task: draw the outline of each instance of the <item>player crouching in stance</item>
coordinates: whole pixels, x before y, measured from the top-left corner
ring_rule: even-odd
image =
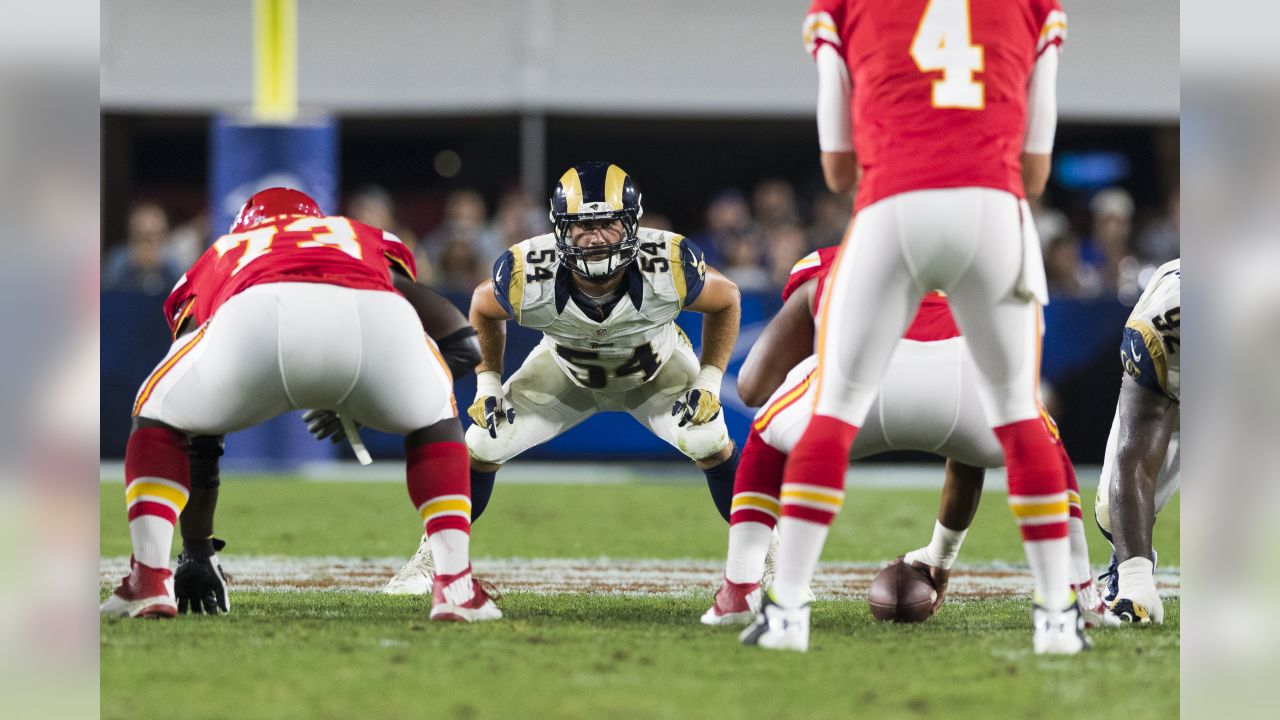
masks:
[[[294,190],[274,188],[253,195],[242,208],[229,234],[218,239],[181,279],[164,306],[176,339],[168,354],[140,389],[134,408],[134,428],[125,451],[126,499],[133,550],[130,573],[100,607],[103,616],[172,617],[177,613],[169,555],[174,526],[190,492],[189,436],[215,436],[242,429],[296,408],[331,408],[371,427],[406,435],[408,491],[437,553],[438,573],[430,616],[434,620],[475,621],[501,618],[501,613],[471,574],[469,558],[470,503],[466,452],[452,394],[450,375],[433,342],[424,335],[412,305],[394,290],[391,267],[411,278],[415,267],[412,254],[392,234],[337,216],[325,216],[311,198]]]
[[[945,484],[931,543],[905,555],[905,561],[929,574],[937,593],[933,613],[944,604],[950,571],[978,506],[986,469],[1004,465],[1000,443],[988,427],[978,395],[976,369],[943,296],[933,292],[924,298],[907,332],[898,343],[878,395],[852,447],[852,458],[859,459],[890,450],[914,450],[934,453],[947,458]],[[711,625],[749,623],[758,616],[767,548],[781,505],[784,466],[812,415],[816,356],[806,356],[814,341],[814,318],[820,309],[823,288],[838,249],[833,247],[818,250],[796,263],[783,293],[784,304],[753,347],[738,376],[738,388],[744,402],[759,408],[744,447],[735,485],[724,579],[701,622]],[[1072,583],[1090,624],[1105,623],[1104,607],[1091,578],[1080,501],[1073,468],[1050,417],[1045,414],[1068,479]],[[791,500],[802,503],[810,489],[791,489]],[[763,630],[759,622],[742,634],[745,641]]]
[[[486,508],[499,468],[516,456],[555,437],[599,412],[624,411],[702,468],[717,509],[727,522],[738,453],[728,434],[719,403],[721,379],[736,340],[740,316],[740,296],[733,282],[706,267],[699,248],[678,234],[640,227],[641,193],[632,178],[616,165],[587,161],[564,173],[553,193],[550,213],[555,232],[519,242],[495,262],[493,277],[474,290],[469,318],[478,335],[483,360],[477,368],[477,394],[467,413],[475,423],[465,434],[471,458],[472,521]],[[543,339],[505,383],[501,379],[506,320],[543,332]],[[430,554],[425,544],[387,587],[386,592],[417,592],[430,574]],[[700,361],[674,319],[685,310],[704,313]]]
[[[1164,611],[1153,577],[1155,554],[1152,544],[1152,531],[1158,512],[1166,506],[1180,484],[1180,259],[1159,267],[1126,322],[1120,351],[1124,370],[1117,410],[1109,436],[1095,506],[1095,516],[1100,529],[1114,547],[1106,579],[1110,613],[1123,622],[1162,623]]]

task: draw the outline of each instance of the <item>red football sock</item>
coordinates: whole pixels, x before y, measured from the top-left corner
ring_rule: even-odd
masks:
[[[775,526],[780,509],[779,500],[787,455],[765,443],[757,431],[753,428],[744,444],[734,483],[730,525],[746,522],[760,523],[771,529]]]
[[[783,515],[826,525],[830,525],[843,502],[844,475],[849,463],[849,455],[858,427],[833,417],[815,414],[786,463],[781,497]]]
[[[443,576],[462,572],[469,567],[469,537],[471,512],[469,458],[465,444],[460,442],[437,442],[409,448],[407,452],[407,474],[409,495],[423,522],[437,572]]]
[[[153,568],[168,569],[174,526],[188,499],[190,487],[187,439],[182,433],[167,427],[143,427],[133,432],[128,439],[125,461],[126,501],[135,561]]]

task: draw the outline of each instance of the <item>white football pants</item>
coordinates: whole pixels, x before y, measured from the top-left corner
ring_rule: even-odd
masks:
[[[433,342],[426,336],[412,306],[399,294],[385,291],[360,290],[319,283],[271,283],[250,287],[226,301],[203,327],[176,340],[167,355],[138,392],[134,415],[159,421],[186,433],[215,435],[244,429],[293,409],[312,408],[333,410],[371,428],[404,435],[456,415],[451,376]]]
[[[859,211],[828,279],[821,307],[817,345],[819,361],[816,413],[831,416],[860,427],[864,425],[894,350],[926,292],[944,290],[979,371],[977,390],[992,428],[1039,416],[1037,392],[1040,339],[1041,305],[1048,296],[1038,239],[1026,204],[1008,192],[984,188],[949,188],[902,193],[875,203]]]

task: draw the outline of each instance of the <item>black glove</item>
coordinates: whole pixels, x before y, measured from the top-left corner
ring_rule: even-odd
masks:
[[[307,426],[308,431],[318,440],[330,439],[332,443],[339,443],[347,439],[340,418],[335,411],[314,409],[306,412],[302,417]]]
[[[226,544],[223,540],[211,538],[206,540],[184,540],[184,548],[177,560],[177,566],[174,576],[174,587],[180,613],[191,612],[195,614],[207,613],[213,615],[230,612],[227,579],[219,563],[216,552],[222,550]]]

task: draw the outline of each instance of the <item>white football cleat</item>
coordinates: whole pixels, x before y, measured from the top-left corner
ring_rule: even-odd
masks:
[[[810,605],[805,603],[796,608],[786,608],[776,603],[770,593],[764,593],[761,609],[752,624],[740,634],[739,638],[743,645],[762,647],[768,649],[776,649],[806,652],[808,648],[810,617]]]
[[[502,619],[502,614],[493,601],[485,587],[473,577],[470,565],[464,571],[453,575],[437,575],[433,582],[433,605],[428,618],[433,621],[469,622],[478,622]]]
[[[1057,613],[1052,613],[1037,603],[1033,603],[1032,616],[1034,629],[1033,640],[1034,654],[1073,655],[1092,647],[1092,642],[1085,633],[1084,616],[1077,601],[1073,599],[1071,605]]]
[[[100,606],[100,614],[105,617],[174,618],[177,614],[177,605],[174,590],[173,573],[168,569],[153,568],[142,564],[131,558],[131,572]]]
[[[1107,614],[1115,619],[1116,624],[1132,623],[1139,624],[1163,624],[1163,602],[1157,592],[1153,590],[1148,592],[1123,592],[1110,604]]]
[[[1120,625],[1121,621],[1116,617],[1108,612],[1108,606],[1103,600],[1097,586],[1090,582],[1076,589],[1078,601],[1084,617],[1086,629],[1101,627],[1115,627]]]
[[[387,583],[382,589],[382,593],[392,595],[428,595],[432,593],[435,574],[434,561],[427,536],[423,535],[418,550]]]
[[[704,613],[700,620],[704,625],[743,625],[751,623],[761,605],[761,589],[759,583],[734,583],[725,578],[715,595],[713,606]]]

